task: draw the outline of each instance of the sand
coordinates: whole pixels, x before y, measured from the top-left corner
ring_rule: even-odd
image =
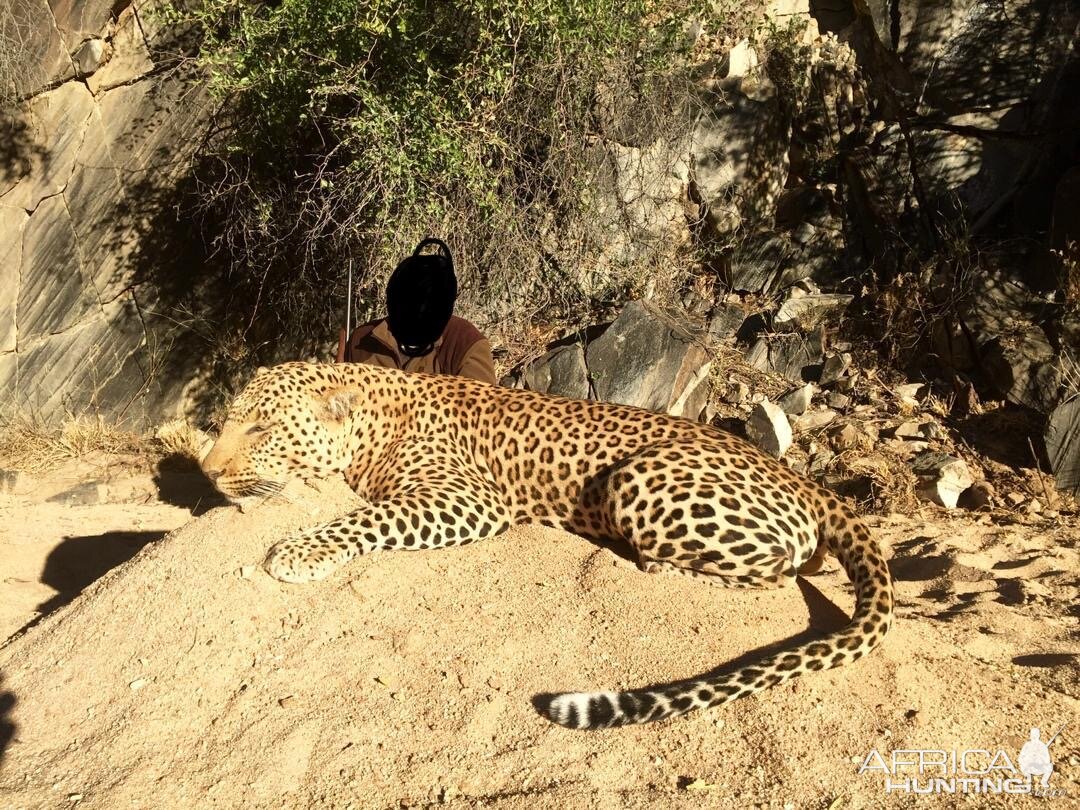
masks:
[[[806,677],[721,708],[653,725],[581,733],[549,725],[530,705],[536,693],[643,685],[698,673],[757,649],[836,626],[852,604],[850,587],[835,566],[795,587],[772,591],[731,591],[676,577],[646,576],[612,550],[555,530],[519,526],[499,538],[464,548],[371,555],[320,583],[285,586],[257,567],[274,541],[344,511],[354,496],[340,483],[241,512],[227,505],[192,519],[189,509],[137,498],[82,506],[47,502],[41,489],[0,497],[0,629],[8,640],[0,655],[0,801],[2,808],[385,807],[611,808],[732,807],[803,808],[1013,806],[1031,797],[886,795],[882,772],[857,772],[872,749],[1004,749],[1013,760],[1033,725],[1049,732],[1073,721],[1050,749],[1056,766],[1046,807],[1080,806],[1079,552],[1075,521],[994,522],[990,517],[931,510],[872,521],[890,555],[898,592],[897,625],[879,651],[852,666]],[[84,574],[68,580],[44,574],[57,554]],[[97,559],[94,575],[120,562],[93,582],[83,569]]]

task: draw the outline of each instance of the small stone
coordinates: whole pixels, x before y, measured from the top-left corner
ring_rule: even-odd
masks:
[[[742,382],[736,382],[730,385],[724,396],[724,401],[730,404],[737,405],[741,405],[747,402],[750,398],[751,393],[748,385]]]
[[[147,685],[148,681],[144,678],[139,678],[134,680],[129,683],[129,688],[135,691],[140,690]]]
[[[240,568],[238,573],[241,578],[246,580],[251,579],[257,567],[258,566],[252,565],[245,565]]]
[[[794,420],[793,426],[796,432],[802,433],[821,429],[828,425],[837,417],[837,412],[826,409],[825,410],[809,411],[801,415]]]
[[[79,802],[84,798],[83,794],[79,793],[73,793],[68,795],[68,800],[74,803]]]
[[[832,445],[837,451],[841,452],[859,447],[864,434],[853,423],[846,423],[830,430],[829,435]]]
[[[847,410],[851,403],[851,398],[845,394],[835,391],[828,393],[826,401],[829,407],[839,411]]]
[[[286,709],[295,704],[295,696],[289,695],[279,699],[278,701],[280,708]]]
[[[502,689],[502,683],[501,679],[496,675],[491,675],[487,680],[487,684],[492,688],[498,690]]]
[[[939,425],[933,421],[927,421],[909,420],[898,425],[893,432],[894,436],[902,439],[919,441],[944,438],[944,434]]]
[[[812,294],[793,295],[784,302],[774,316],[774,323],[779,326],[792,325],[807,333],[821,324],[838,317],[854,299],[853,295],[824,293]]]
[[[919,404],[919,394],[927,387],[922,383],[913,383],[898,386],[894,389],[894,393],[901,404],[911,407],[917,407]]]
[[[786,414],[796,416],[803,414],[810,406],[815,389],[815,387],[812,383],[808,383],[791,391],[780,398],[777,403]]]
[[[106,45],[103,39],[94,38],[86,41],[79,47],[71,58],[78,69],[80,75],[85,76],[92,74],[100,68],[104,60]]]
[[[944,453],[932,452],[924,452],[913,461],[912,470],[923,479],[923,485],[918,491],[920,497],[951,509],[956,507],[960,494],[974,483],[974,479],[966,463],[961,459]]]
[[[374,680],[378,683],[390,689],[396,689],[398,685],[397,680],[391,676],[382,674],[374,676]]]
[[[1027,500],[1026,496],[1018,492],[1010,492],[1005,495],[1005,500],[1008,505],[1014,508],[1018,507]]]
[[[753,407],[747,426],[747,435],[755,444],[766,452],[778,458],[783,456],[792,443],[792,431],[786,415],[779,406],[766,400]]]
[[[1043,506],[1040,500],[1033,498],[1025,507],[1025,511],[1029,514],[1040,514],[1043,510]]]

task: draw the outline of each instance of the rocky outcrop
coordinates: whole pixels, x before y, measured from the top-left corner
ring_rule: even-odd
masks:
[[[709,381],[712,359],[698,328],[660,311],[643,301],[630,302],[604,331],[584,346],[578,342],[557,346],[510,377],[507,383],[546,393],[577,398],[614,402],[696,419],[703,413],[709,393]]]
[[[23,40],[4,42],[26,60],[11,77],[17,101],[11,102],[0,182],[0,363],[0,382],[6,410],[26,413],[45,421],[90,408],[133,423],[157,417],[159,407],[183,382],[157,376],[168,321],[154,312],[159,286],[151,282],[155,257],[170,253],[167,207],[207,122],[207,99],[199,86],[183,75],[163,49],[168,32],[147,32],[141,5],[74,1],[35,8],[16,3],[26,13]]]

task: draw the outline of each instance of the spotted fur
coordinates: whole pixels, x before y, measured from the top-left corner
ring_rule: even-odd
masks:
[[[776,587],[818,567],[827,553],[836,556],[855,587],[856,605],[850,624],[824,637],[763,658],[736,671],[626,692],[567,693],[537,697],[537,707],[551,721],[573,728],[598,728],[659,720],[744,697],[805,673],[851,663],[878,645],[891,625],[893,602],[890,574],[880,549],[863,522],[836,496],[735,436],[695,422],[621,405],[570,400],[453,377],[410,374],[364,365],[291,363],[260,371],[233,402],[220,436],[203,465],[224,495],[238,501],[274,495],[289,480],[341,475],[366,502],[348,515],[274,545],[264,566],[278,580],[297,583],[324,578],[360,553],[450,547],[498,535],[516,522],[557,526],[591,539],[621,539],[632,546],[644,572],[689,575],[729,587]]]

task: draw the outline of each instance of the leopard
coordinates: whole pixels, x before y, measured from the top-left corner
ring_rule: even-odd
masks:
[[[499,536],[515,524],[530,523],[559,528],[601,544],[620,544],[643,572],[691,577],[728,588],[774,588],[819,571],[831,554],[851,581],[855,605],[848,624],[801,643],[790,643],[732,669],[721,668],[682,680],[620,691],[556,692],[533,696],[533,707],[549,721],[571,729],[599,729],[664,720],[746,697],[799,676],[855,662],[880,644],[893,623],[893,587],[887,560],[864,520],[843,499],[732,432],[701,422],[621,404],[567,398],[458,377],[429,375],[359,364],[292,362],[259,369],[229,405],[217,439],[201,463],[206,474],[229,501],[241,506],[277,497],[293,480],[316,486],[321,479],[341,476],[359,497],[359,506],[342,516],[280,540],[270,548],[262,567],[283,583],[307,583],[325,578],[360,555],[376,552],[445,549]]]

